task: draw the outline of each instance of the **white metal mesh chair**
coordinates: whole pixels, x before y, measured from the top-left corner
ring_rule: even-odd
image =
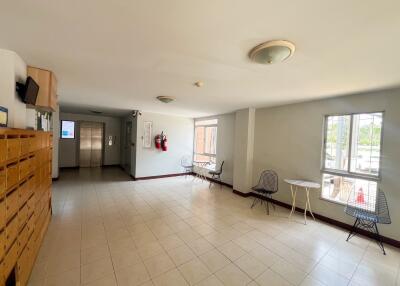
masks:
[[[181,166],[186,174],[185,177],[189,174],[192,174],[193,172],[193,164],[192,157],[188,155],[181,157]]]
[[[355,223],[351,229],[346,241],[347,241],[356,234],[358,228],[373,233],[375,240],[385,255],[386,255],[381,236],[378,229],[377,224],[391,224],[391,220],[386,197],[383,191],[379,190],[377,191],[376,195],[365,196],[363,192],[353,190],[349,197],[347,204],[345,208],[345,213],[355,218]]]
[[[209,171],[209,174],[212,176],[211,179],[219,182],[222,189],[221,178],[221,177],[223,170],[224,161],[222,161],[222,162],[219,169],[214,171]],[[211,188],[211,186],[213,182],[213,181],[210,180],[209,188]]]
[[[252,189],[255,193],[259,195],[259,197],[255,197],[251,207],[252,209],[259,201],[261,205],[265,204],[267,212],[268,215],[269,213],[269,203],[272,198],[272,194],[276,193],[278,190],[278,176],[276,172],[272,170],[266,170],[261,173],[259,181],[257,185],[253,187],[252,188]],[[272,206],[275,208],[274,204],[271,202]]]

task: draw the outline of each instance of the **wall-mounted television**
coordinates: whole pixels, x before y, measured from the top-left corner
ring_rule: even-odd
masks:
[[[17,92],[21,98],[22,101],[27,104],[35,105],[36,103],[37,96],[39,91],[39,86],[32,77],[28,76],[26,81],[25,84],[19,83],[17,82],[16,86]]]
[[[61,139],[74,139],[75,137],[75,122],[73,121],[62,120],[61,123],[61,135],[60,133]]]

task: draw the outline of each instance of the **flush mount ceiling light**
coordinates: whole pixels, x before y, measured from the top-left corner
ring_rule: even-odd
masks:
[[[167,96],[157,96],[157,99],[162,102],[165,103],[169,103],[175,100],[173,97]]]
[[[89,110],[89,112],[96,114],[102,114],[103,112],[95,110]]]
[[[289,41],[283,40],[275,40],[273,41],[269,41],[261,44],[253,48],[249,53],[249,58],[253,61],[257,63],[264,64],[271,64],[281,62],[287,59],[292,56],[295,50],[295,45]]]

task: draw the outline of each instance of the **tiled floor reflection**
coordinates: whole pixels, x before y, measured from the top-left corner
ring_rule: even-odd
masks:
[[[400,251],[387,246],[387,255],[383,256],[377,246],[364,238],[355,237],[349,243],[345,242],[346,232],[323,223],[310,221],[306,227],[300,215],[291,220],[287,220],[288,210],[279,207],[268,217],[262,207],[250,208],[251,200],[234,195],[230,189],[217,186],[210,190],[207,183],[183,177],[134,182],[118,168],[64,170],[53,187],[53,217],[30,279],[30,285],[63,285],[67,286],[82,285],[110,286],[141,285],[202,285],[206,286],[221,285],[304,285],[361,286],[376,285],[381,286],[400,285],[399,269],[400,261]]]

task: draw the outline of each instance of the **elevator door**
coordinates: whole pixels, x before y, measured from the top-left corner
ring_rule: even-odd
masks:
[[[103,143],[103,123],[93,122],[80,122],[80,157],[79,159],[80,163],[80,167],[98,167],[102,165]]]

